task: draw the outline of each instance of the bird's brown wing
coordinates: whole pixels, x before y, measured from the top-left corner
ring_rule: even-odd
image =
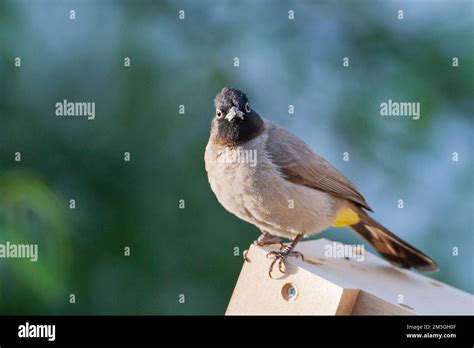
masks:
[[[266,121],[266,127],[268,134],[266,149],[273,162],[279,169],[283,176],[290,182],[326,192],[353,202],[359,206],[372,211],[362,195],[358,191],[353,184],[328,162],[313,152],[302,140],[280,127]]]
[[[304,185],[349,200],[357,205],[357,213],[360,218],[359,222],[351,226],[354,231],[364,238],[391,263],[404,268],[415,268],[422,271],[436,271],[438,267],[435,261],[420,251],[399,238],[364,212],[362,208],[371,210],[364,198],[357,190],[351,182],[341,174],[325,160],[312,152],[306,144],[295,136],[281,128],[272,124],[267,121],[266,128],[269,134],[266,145],[267,152],[286,179],[296,184]]]

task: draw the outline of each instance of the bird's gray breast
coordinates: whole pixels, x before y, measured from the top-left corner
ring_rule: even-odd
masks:
[[[210,140],[206,148],[205,157],[205,163],[210,185],[218,200],[228,211],[266,231],[279,236],[290,237],[300,233],[306,234],[318,232],[330,226],[332,219],[335,198],[324,192],[292,183],[285,179],[278,168],[272,161],[272,154],[268,153],[266,144],[269,133],[265,132],[254,139],[240,146],[230,148],[216,143]]]
[[[250,210],[257,204],[262,202],[259,185],[261,182],[262,165],[264,160],[264,146],[265,136],[260,136],[241,146],[231,147],[219,145],[210,140],[206,148],[205,157],[205,163],[210,185],[218,200],[228,211],[249,222],[255,223],[254,219]]]

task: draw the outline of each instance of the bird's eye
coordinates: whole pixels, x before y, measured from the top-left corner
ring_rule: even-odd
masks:
[[[216,114],[217,118],[220,118],[218,119],[222,118],[223,114],[221,110],[216,110]]]
[[[245,111],[248,113],[250,113],[251,109],[248,102],[245,104]]]

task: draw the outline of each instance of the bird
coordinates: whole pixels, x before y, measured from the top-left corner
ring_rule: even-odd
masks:
[[[438,270],[436,262],[422,252],[401,239],[369,215],[373,211],[357,188],[342,174],[326,160],[312,151],[308,145],[295,135],[259,115],[251,106],[246,94],[235,88],[224,87],[214,98],[215,113],[212,119],[209,140],[205,149],[204,159],[209,183],[218,201],[225,209],[239,218],[258,227],[262,234],[254,243],[260,246],[280,244],[280,250],[268,252],[267,257],[274,260],[269,265],[268,273],[271,278],[274,267],[277,263],[280,272],[285,273],[285,262],[289,256],[305,258],[302,254],[294,250],[298,242],[305,238],[319,233],[331,227],[347,227],[364,239],[384,258],[392,264],[401,268],[430,272]],[[281,238],[291,239],[291,244],[284,244]]]

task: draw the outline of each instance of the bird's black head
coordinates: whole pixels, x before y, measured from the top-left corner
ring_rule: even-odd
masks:
[[[213,135],[216,141],[221,144],[231,146],[235,146],[240,145],[254,138],[263,132],[264,128],[264,124],[261,118],[251,107],[247,96],[239,90],[225,87],[215,98],[214,102],[216,110],[215,116],[212,123]]]

